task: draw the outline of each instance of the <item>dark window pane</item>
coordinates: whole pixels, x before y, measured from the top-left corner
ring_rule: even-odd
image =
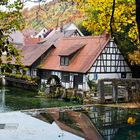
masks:
[[[121,78],[126,78],[126,73],[124,72],[121,73]]]
[[[65,65],[69,65],[69,58],[67,57],[65,57]]]
[[[74,76],[77,83],[82,84],[83,82],[83,75],[81,74],[76,75]]]
[[[62,77],[61,81],[64,82],[69,82],[70,80],[70,74],[65,72],[62,73]]]
[[[64,58],[65,57],[61,57],[60,60],[60,65],[64,66],[64,61],[65,63]]]
[[[60,60],[60,64],[61,66],[65,66],[69,65],[69,58],[65,56],[62,57],[61,55]]]

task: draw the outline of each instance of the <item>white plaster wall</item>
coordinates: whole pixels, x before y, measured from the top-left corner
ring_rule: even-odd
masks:
[[[73,79],[73,74],[70,74],[70,88],[73,88],[73,81],[72,83]]]
[[[98,73],[97,76],[97,80],[99,79],[110,78],[121,78],[121,73]],[[95,80],[96,80],[96,79],[94,79],[94,74],[88,74],[87,77],[89,77],[90,80]],[[126,78],[132,78],[132,73],[127,73]]]
[[[47,33],[48,30],[45,28],[44,28],[34,37],[36,38],[40,38],[38,37],[44,38],[44,36],[42,36],[46,33]]]
[[[109,78],[121,78],[121,73],[105,73],[101,74],[102,73],[98,74],[98,77],[97,75],[98,79]]]
[[[66,88],[66,89],[69,88],[70,88],[70,83],[61,82],[62,86]]]
[[[71,23],[65,30],[76,30],[81,34],[79,35],[84,36],[82,32],[77,28],[75,24]]]
[[[84,90],[83,87],[83,85],[79,84],[78,87],[78,89]]]
[[[53,71],[52,70],[51,75],[55,75],[59,77],[61,80],[61,72]]]
[[[41,79],[41,85],[43,83],[47,83],[47,80],[45,79]]]

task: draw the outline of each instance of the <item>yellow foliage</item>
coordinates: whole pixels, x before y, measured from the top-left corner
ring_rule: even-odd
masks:
[[[129,59],[131,60],[131,64],[135,64],[139,65],[140,63],[140,47],[138,47],[138,49],[134,51],[134,52],[129,54]]]
[[[105,30],[108,34],[109,33],[111,32],[110,23],[110,18],[111,20],[113,1],[111,0],[76,0],[78,4],[77,3],[79,9],[84,12],[84,16],[85,18],[83,22],[83,26],[84,26],[95,35],[98,34],[96,35],[102,34]],[[136,20],[135,8],[136,8],[135,4],[135,0],[116,0],[115,3],[114,20],[112,24],[111,24],[114,31],[117,32],[123,32],[127,31],[129,37],[134,44],[139,44],[138,34]],[[140,64],[140,49],[136,50],[138,51],[135,51],[131,54],[129,54],[129,59],[132,60],[132,63]]]
[[[136,118],[132,117],[129,117],[127,121],[128,124],[132,125],[136,123]]]

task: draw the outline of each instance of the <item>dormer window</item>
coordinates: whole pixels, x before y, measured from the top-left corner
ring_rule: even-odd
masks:
[[[69,64],[69,57],[67,56],[61,56],[60,59],[60,65],[63,66],[68,66]]]
[[[60,56],[60,66],[68,66],[71,62],[74,57],[85,45],[83,44],[76,44],[72,45],[71,47],[71,45],[67,47],[65,48],[67,49],[65,49],[61,52],[59,56]]]

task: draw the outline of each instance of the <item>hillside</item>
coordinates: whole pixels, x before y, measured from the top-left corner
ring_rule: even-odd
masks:
[[[34,28],[34,29],[38,30],[42,29],[42,27],[50,28],[54,28],[61,25],[69,22],[73,22],[77,25],[81,24],[83,17],[82,13],[78,10],[76,9],[76,5],[74,3],[68,2],[53,1],[48,3],[47,3],[43,5],[33,7],[33,8],[29,10],[24,8],[23,15],[25,18],[26,27],[30,28]]]

